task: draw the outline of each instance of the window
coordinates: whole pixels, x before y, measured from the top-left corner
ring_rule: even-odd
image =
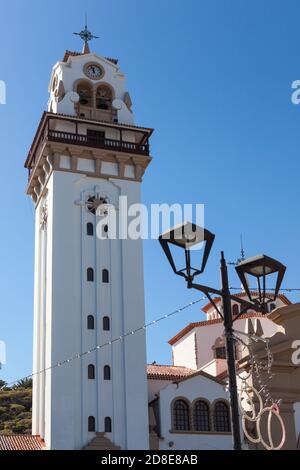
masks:
[[[94,330],[95,326],[95,322],[94,317],[93,315],[89,315],[87,318],[87,328],[90,330]]]
[[[93,223],[87,223],[87,235],[89,236],[93,236],[94,234],[94,228]]]
[[[106,331],[110,331],[110,318],[106,316],[104,317],[103,318],[103,330]]]
[[[79,96],[79,104],[85,106],[92,107],[92,89],[91,85],[87,82],[83,81],[78,84],[76,90]]]
[[[109,283],[109,271],[106,269],[105,268],[102,272],[102,282],[105,283]]]
[[[89,364],[91,365],[88,365],[88,379],[93,380],[95,379],[95,368],[93,364]]]
[[[210,429],[210,415],[209,408],[208,404],[204,401],[203,400],[199,400],[194,404],[193,409],[193,429],[197,431],[209,431]]]
[[[226,347],[224,346],[220,346],[222,347],[216,347],[215,353],[216,359],[226,359]]]
[[[239,306],[238,304],[234,304],[232,308],[232,315],[235,316],[239,314]]]
[[[112,92],[111,90],[108,86],[102,85],[97,89],[96,96],[96,108],[99,109],[106,110],[110,110],[112,105]]]
[[[111,371],[110,366],[106,365],[105,367],[104,365],[104,380],[108,381],[111,380]]]
[[[186,401],[182,400],[183,399],[179,399],[174,402],[173,409],[173,419],[174,429],[178,431],[185,431],[190,430],[189,408],[189,406]]]
[[[93,282],[94,280],[94,270],[92,268],[88,268],[87,271],[87,281],[89,282]]]
[[[230,432],[230,422],[229,409],[226,403],[225,403],[221,401],[215,403],[213,416],[214,426],[214,430],[218,432]]]
[[[270,313],[271,312],[276,308],[276,304],[275,303],[271,303],[269,309]]]
[[[106,417],[105,420],[104,424],[105,432],[109,432],[108,433],[112,432],[112,421],[110,417]]]
[[[95,418],[93,416],[89,416],[88,421],[88,432],[95,432]]]
[[[104,143],[105,137],[105,132],[103,131],[99,131],[87,129],[87,138],[88,142],[97,143]]]

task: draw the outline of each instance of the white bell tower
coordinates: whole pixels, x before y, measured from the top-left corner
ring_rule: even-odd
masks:
[[[135,126],[130,96],[125,87],[124,77],[116,60],[91,53],[85,37],[85,46],[82,53],[66,51],[63,61],[56,63],[52,70],[48,111],[43,114],[25,164],[29,172],[28,193],[32,198],[35,208],[34,351],[33,378],[33,433],[42,436],[48,449],[81,449],[88,445],[98,433],[104,433],[111,443],[123,449],[147,449],[149,445],[145,332],[142,331],[78,358],[76,356],[113,340],[144,325],[143,255],[141,240],[98,238],[96,234],[97,219],[96,208],[104,201],[114,206],[120,219],[124,216],[118,209],[120,196],[127,196],[128,205],[139,203],[142,177],[151,159],[149,152],[149,139],[153,129]],[[70,362],[56,366],[71,358]]]

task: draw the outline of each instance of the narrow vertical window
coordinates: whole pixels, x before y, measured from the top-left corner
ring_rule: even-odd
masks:
[[[89,416],[88,421],[88,432],[95,432],[96,427],[95,424],[95,420],[94,416]]]
[[[110,366],[106,365],[104,367],[104,380],[108,381],[111,380],[111,371]]]
[[[102,274],[102,282],[105,283],[109,283],[109,271],[107,269],[103,269]]]
[[[91,365],[88,365],[88,379],[93,380],[95,379],[95,368],[93,364],[89,364]]]
[[[208,404],[202,400],[199,400],[194,404],[193,409],[193,426],[194,430],[203,432],[210,431],[210,413]]]
[[[106,331],[110,331],[110,318],[106,316],[104,317],[103,318],[103,330]]]
[[[239,314],[239,306],[238,304],[234,304],[232,308],[232,315],[235,316]]]
[[[230,432],[230,416],[229,409],[226,403],[220,401],[215,404],[214,409],[213,418],[214,426],[214,430],[217,432]]]
[[[190,417],[189,406],[188,404],[185,400],[179,399],[174,402],[172,411],[173,413],[173,418],[174,430],[181,431],[186,431],[190,430]]]
[[[106,417],[105,420],[104,426],[105,428],[105,432],[109,432],[108,433],[112,432],[112,421],[110,417]]]
[[[94,316],[93,315],[89,315],[87,318],[87,328],[90,330],[94,330],[95,326]]]
[[[93,223],[87,223],[87,235],[89,236],[93,236],[94,234],[94,227]]]
[[[87,271],[87,281],[89,282],[93,282],[94,280],[94,270],[92,268],[88,268]]]

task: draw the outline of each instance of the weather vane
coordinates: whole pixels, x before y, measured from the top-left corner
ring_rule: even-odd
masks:
[[[79,36],[84,42],[83,53],[85,54],[90,53],[90,50],[88,42],[93,39],[97,39],[100,37],[95,36],[88,30],[87,25],[87,14],[85,17],[85,28],[81,31],[78,33],[72,33]]]

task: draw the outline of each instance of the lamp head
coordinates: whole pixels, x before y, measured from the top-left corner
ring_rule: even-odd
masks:
[[[210,231],[190,222],[186,222],[177,226],[176,226],[159,236],[159,241],[172,268],[176,274],[184,277],[187,281],[191,282],[195,276],[200,274],[204,271],[207,261],[215,236]],[[180,249],[178,254],[181,259],[177,264],[175,257],[174,249]],[[200,255],[198,258],[199,251],[202,251],[202,261]]]

